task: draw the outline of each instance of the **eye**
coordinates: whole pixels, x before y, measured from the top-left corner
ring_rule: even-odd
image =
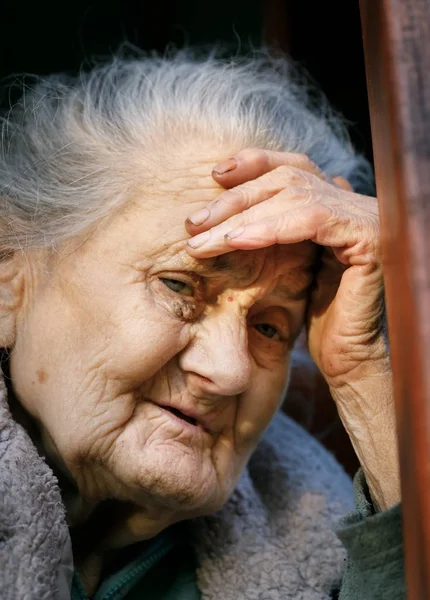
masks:
[[[266,337],[274,340],[279,341],[281,340],[281,336],[276,327],[273,326],[267,323],[264,323],[260,324],[255,324],[254,327],[257,331]]]
[[[166,278],[159,278],[164,284],[167,287],[172,291],[179,294],[186,296],[194,296],[194,291],[192,287],[186,283],[182,281],[174,279]]]

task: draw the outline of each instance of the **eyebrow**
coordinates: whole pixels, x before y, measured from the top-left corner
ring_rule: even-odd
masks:
[[[309,293],[312,282],[307,282],[306,285],[298,289],[292,289],[285,285],[280,286],[276,288],[272,291],[272,294],[280,297],[287,300],[292,301],[300,301],[306,299]]]
[[[234,257],[229,254],[225,254],[219,256],[207,259],[203,259],[204,261],[196,263],[196,272],[205,273],[216,273],[229,274],[236,279],[243,281],[249,281],[256,278],[258,274],[258,265],[238,260],[237,256]]]
[[[260,272],[259,265],[248,261],[241,261],[237,255],[226,254],[215,257],[200,260],[194,258],[192,268],[197,274],[203,275],[211,273],[219,273],[229,275],[236,280],[239,280],[243,285],[256,279]],[[300,276],[290,274],[291,285],[284,282],[272,289],[271,294],[280,298],[285,301],[296,302],[307,299],[312,284],[313,278],[306,277],[305,284],[303,284],[303,271]]]

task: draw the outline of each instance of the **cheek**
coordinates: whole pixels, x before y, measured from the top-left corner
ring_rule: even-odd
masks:
[[[39,299],[21,331],[11,358],[11,368],[14,379],[14,388],[22,404],[47,429],[59,448],[70,445],[77,455],[96,439],[104,436],[104,428],[112,431],[122,424],[134,410],[137,390],[181,350],[189,338],[189,326],[169,315],[160,307],[136,302],[136,298],[125,297],[114,306],[95,301],[95,297],[87,296],[85,311],[59,299]],[[98,418],[96,429],[94,425],[96,414]]]
[[[272,419],[282,400],[288,379],[289,371],[289,353],[283,361],[278,362],[268,369],[255,366],[251,384],[248,391],[243,394],[239,400],[236,422],[236,438],[241,445],[247,449],[253,448]]]
[[[132,319],[120,319],[112,334],[110,357],[109,364],[109,377],[126,381],[130,384],[141,385],[148,379],[152,377],[186,346],[190,339],[190,325],[167,315],[161,310],[146,310],[144,316],[137,315]]]

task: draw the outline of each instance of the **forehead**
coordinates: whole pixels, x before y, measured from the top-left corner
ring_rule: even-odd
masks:
[[[223,190],[212,178],[211,173],[214,164],[226,156],[212,156],[206,161],[192,157],[188,164],[163,170],[151,179],[145,187],[136,188],[128,204],[102,226],[86,245],[88,251],[96,240],[103,255],[123,264],[134,264],[143,269],[152,263],[164,268],[183,269],[207,277],[224,276],[233,280],[241,287],[252,284],[260,274],[271,278],[282,291],[284,282],[288,280],[288,287],[301,284],[308,276],[315,259],[314,245],[306,243],[272,247],[267,249],[254,251],[237,251],[217,257],[197,260],[189,256],[185,248],[189,235],[185,228],[185,221],[190,213],[203,207],[218,196]]]
[[[307,243],[293,244],[286,246],[274,246],[267,249],[252,251],[235,251],[216,257],[197,260],[189,256],[185,250],[186,240],[190,237],[185,229],[185,220],[191,212],[203,207],[225,190],[212,179],[211,172],[216,162],[224,159],[232,153],[217,156],[212,154],[208,160],[202,161],[201,155],[190,164],[185,163],[174,170],[169,169],[161,174],[150,188],[144,191],[150,206],[159,214],[169,212],[170,231],[164,233],[155,251],[161,260],[177,262],[179,268],[183,265],[187,269],[203,276],[227,276],[237,281],[238,285],[245,286],[255,281],[259,274],[272,275],[282,293],[287,279],[289,288],[295,285],[303,287],[303,282],[309,278],[309,274],[315,264],[316,248],[314,244]],[[178,228],[175,233],[174,222]]]

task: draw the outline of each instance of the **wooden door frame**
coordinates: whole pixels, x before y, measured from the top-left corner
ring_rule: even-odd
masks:
[[[430,598],[430,0],[360,0],[360,6],[372,132],[377,191],[380,207],[382,246],[390,345],[394,382],[402,491],[403,528],[408,599],[423,600]]]

